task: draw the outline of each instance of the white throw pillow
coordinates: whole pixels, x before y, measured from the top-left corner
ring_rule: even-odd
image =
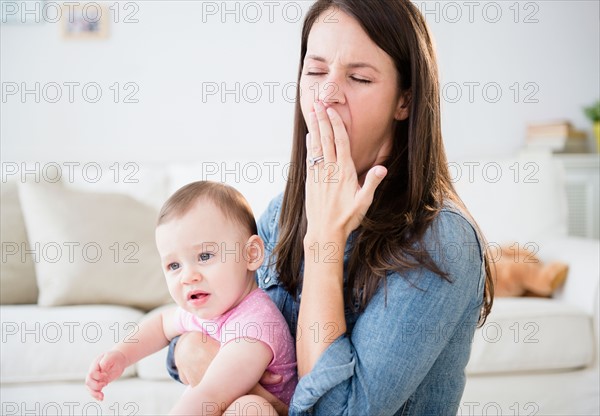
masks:
[[[78,304],[117,304],[150,309],[171,300],[161,271],[160,262],[154,239],[154,232],[157,215],[156,210],[126,195],[103,193],[90,193],[67,189],[57,184],[24,183],[20,186],[19,193],[30,245],[36,252],[35,266],[39,293],[38,302],[40,306],[54,306]]]
[[[18,196],[17,181],[12,180],[1,184],[0,201],[0,229],[1,249],[0,282],[0,304],[32,304],[37,302],[38,290],[36,282],[34,264],[31,256],[26,254],[29,249],[24,221]]]
[[[44,308],[33,305],[6,305],[1,307],[0,322],[2,329],[2,353],[0,357],[0,376],[3,383],[53,382],[78,381],[84,391],[83,381],[91,364],[96,357],[112,348],[120,341],[137,342],[137,323],[144,314],[139,310],[120,306],[98,305],[68,306]],[[129,366],[121,377],[131,377],[135,375],[135,366]],[[57,414],[38,410],[30,414]]]
[[[474,335],[469,363],[466,368],[466,374],[485,374],[577,369],[589,366],[594,361],[594,338],[592,317],[580,308],[557,300],[541,298],[515,297],[495,298],[492,311],[483,327],[477,329]]]

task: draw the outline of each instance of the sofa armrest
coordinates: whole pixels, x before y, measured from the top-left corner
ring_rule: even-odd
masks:
[[[566,237],[545,242],[539,245],[539,256],[542,261],[561,261],[569,264],[569,271],[564,286],[556,291],[554,298],[558,299],[583,309],[592,317],[595,313],[600,275],[599,255],[600,251],[600,240],[575,237]]]

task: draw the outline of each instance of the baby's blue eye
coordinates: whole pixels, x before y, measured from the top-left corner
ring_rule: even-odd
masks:
[[[210,253],[200,253],[199,258],[200,261],[205,262],[209,260],[213,255]]]
[[[173,271],[179,269],[180,267],[179,263],[170,263],[167,267],[167,269]]]

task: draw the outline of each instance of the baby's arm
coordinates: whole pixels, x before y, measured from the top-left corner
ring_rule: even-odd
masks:
[[[171,411],[170,415],[187,415],[191,414],[214,415],[220,415],[237,399],[246,394],[257,384],[273,357],[272,349],[264,343],[255,339],[242,338],[231,341],[221,348],[207,369],[203,378],[199,384],[186,391]]]
[[[104,396],[102,390],[106,385],[119,377],[128,366],[153,353],[165,347],[171,339],[181,332],[176,328],[174,317],[175,308],[171,308],[153,316],[141,323],[137,332],[132,339],[118,344],[111,350],[102,354],[94,360],[88,371],[85,383],[92,396],[98,400],[103,400]]]

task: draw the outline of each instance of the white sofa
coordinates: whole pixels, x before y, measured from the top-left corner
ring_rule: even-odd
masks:
[[[0,413],[4,415],[40,414],[165,414],[184,388],[166,376],[165,349],[130,368],[123,377],[106,388],[105,402],[94,402],[82,383],[91,359],[124,337],[135,342],[135,325],[150,310],[170,301],[162,280],[152,239],[156,210],[175,189],[188,182],[201,179],[226,181],[246,195],[258,217],[272,197],[282,191],[289,164],[282,161],[221,161],[182,165],[141,165],[126,162],[106,164],[2,163],[2,181],[1,362]],[[561,168],[548,158],[523,156],[499,161],[461,161],[450,164],[459,192],[486,233],[490,246],[511,242],[538,248],[541,259],[559,259],[571,265],[567,282],[552,299],[528,298],[497,298],[487,324],[475,333],[471,360],[467,369],[468,381],[459,412],[464,415],[479,414],[599,414],[598,347],[598,319],[599,241],[567,238]],[[516,172],[529,174],[534,165],[536,184],[514,176]]]

